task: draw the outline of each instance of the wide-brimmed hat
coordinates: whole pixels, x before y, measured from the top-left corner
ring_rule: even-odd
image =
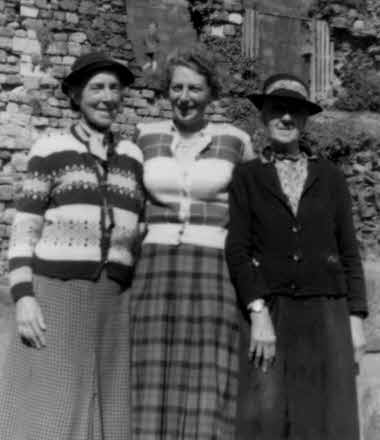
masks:
[[[82,83],[85,78],[99,71],[105,70],[115,72],[119,78],[123,86],[126,86],[132,83],[134,79],[134,75],[126,66],[107,55],[101,52],[92,52],[81,56],[73,63],[71,71],[62,82],[62,91],[67,95],[72,87]]]
[[[322,107],[310,100],[309,95],[309,87],[298,77],[291,74],[277,74],[269,77],[264,83],[262,93],[255,93],[248,96],[248,97],[260,111],[262,109],[265,99],[270,98],[291,100],[301,104],[305,107],[310,115],[318,113],[322,111]]]

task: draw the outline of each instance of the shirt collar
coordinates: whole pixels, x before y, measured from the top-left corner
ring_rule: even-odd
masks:
[[[105,161],[107,160],[107,154],[108,150],[113,144],[113,136],[111,130],[105,133],[101,133],[94,130],[90,127],[81,119],[75,126],[75,131],[80,140],[87,145],[89,152],[99,158],[100,160]]]
[[[311,151],[303,149],[296,155],[286,155],[282,153],[276,153],[271,146],[268,145],[264,148],[259,156],[262,163],[265,164],[272,164],[277,161],[288,160],[293,162],[297,162],[302,159],[313,160],[317,160],[318,156],[312,153]]]
[[[197,155],[208,147],[207,146],[212,142],[212,137],[208,131],[209,123],[207,123],[202,129],[195,133],[193,137],[191,137],[191,142],[194,147],[197,151]],[[170,147],[173,155],[178,144],[181,139],[181,136],[176,126],[173,121],[171,121],[170,130],[173,135],[173,139]]]

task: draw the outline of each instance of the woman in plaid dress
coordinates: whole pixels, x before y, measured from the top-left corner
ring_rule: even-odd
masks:
[[[234,291],[230,283],[224,257],[224,245],[227,221],[227,189],[234,166],[251,156],[251,145],[247,134],[229,124],[214,124],[206,121],[205,110],[210,101],[218,96],[219,86],[212,58],[198,49],[188,49],[174,54],[168,61],[166,91],[172,106],[173,119],[138,125],[137,143],[144,155],[144,182],[147,194],[146,213],[147,230],[131,291],[132,385],[133,411],[132,421],[134,440],[230,440],[234,438],[234,423],[236,408],[238,357],[238,338],[237,305]]]
[[[129,332],[128,309],[122,306],[124,299],[121,293],[130,282],[133,263],[132,246],[138,231],[137,223],[142,203],[141,179],[142,175],[141,152],[133,143],[115,139],[110,130],[120,106],[123,88],[133,80],[131,72],[123,65],[101,53],[91,53],[78,58],[61,88],[71,99],[72,107],[80,112],[80,120],[69,131],[52,133],[37,140],[30,152],[28,169],[13,225],[9,252],[11,292],[16,303],[16,326],[0,384],[0,438],[10,440],[129,440]]]

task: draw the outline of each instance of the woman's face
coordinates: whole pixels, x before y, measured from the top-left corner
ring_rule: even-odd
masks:
[[[198,129],[203,125],[205,110],[211,98],[211,93],[210,88],[205,77],[194,70],[184,66],[176,66],[173,71],[169,88],[169,99],[171,103],[173,112],[173,118],[179,127],[189,131]]]
[[[82,115],[87,123],[93,128],[99,131],[104,131],[110,128],[116,117],[119,110],[122,96],[122,89],[120,81],[116,74],[112,72],[105,71],[94,74],[79,92],[73,98],[79,106]]]
[[[267,98],[264,103],[262,111],[262,118],[267,130],[270,141],[274,144],[280,145],[284,147],[298,144],[301,134],[305,126],[308,114],[307,109],[301,104],[291,100],[281,99],[273,99]]]

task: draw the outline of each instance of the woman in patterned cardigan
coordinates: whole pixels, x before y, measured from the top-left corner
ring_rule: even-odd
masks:
[[[0,387],[0,436],[9,440],[108,440],[129,440],[128,317],[121,293],[130,282],[134,258],[132,250],[138,229],[138,219],[142,204],[141,173],[141,153],[133,143],[115,138],[110,129],[119,109],[123,88],[132,82],[133,76],[126,67],[102,53],[91,53],[78,58],[62,85],[62,91],[70,97],[72,107],[80,113],[80,121],[65,132],[53,132],[38,139],[31,149],[28,168],[12,229],[9,254],[11,292],[16,303],[16,326]]]

